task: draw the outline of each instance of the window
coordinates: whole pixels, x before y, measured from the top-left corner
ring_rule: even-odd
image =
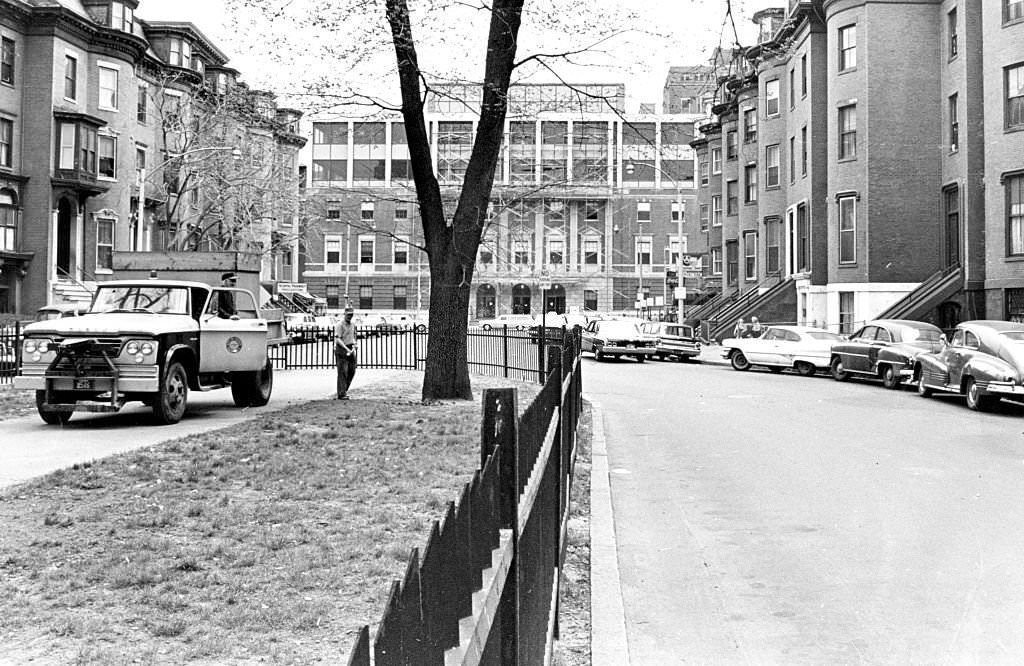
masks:
[[[94,127],[73,122],[60,122],[58,127],[59,139],[57,162],[57,169],[68,171],[76,170],[93,175],[96,175],[96,153],[97,133]]]
[[[801,130],[801,176],[807,176],[808,152],[808,142],[807,144],[808,134],[807,128],[805,125]]]
[[[952,8],[947,15],[948,39],[948,57],[951,59],[957,56],[958,52],[957,16],[957,8]]]
[[[713,148],[711,151],[711,162],[712,166],[711,171],[714,174],[720,174],[722,171],[722,156],[720,148]]]
[[[77,70],[78,61],[76,57],[71,55],[65,55],[65,62],[64,85],[64,98],[71,100],[77,100]]]
[[[192,59],[191,44],[186,40],[179,38],[171,38],[169,46],[169,64],[175,66],[185,68],[190,68]]]
[[[0,119],[0,167],[12,167],[13,163],[13,121],[9,119]]]
[[[684,213],[684,210],[681,202],[677,201],[673,201],[671,204],[671,220],[674,222],[678,222],[682,217]]]
[[[700,184],[705,186],[709,184],[709,165],[707,161],[702,161],[699,168],[700,172]]]
[[[712,275],[722,275],[722,256],[720,247],[713,247],[711,250],[711,267]]]
[[[790,137],[789,142],[789,167],[790,181],[791,183],[795,182],[797,172],[796,169],[796,141],[795,137]]]
[[[727,159],[736,159],[738,155],[738,132],[734,130],[732,131],[728,131],[726,135],[726,155]]]
[[[101,135],[98,138],[98,153],[99,159],[97,176],[112,179],[116,178],[116,138],[111,136]]]
[[[738,240],[726,241],[726,279],[728,285],[736,285],[738,282],[739,255],[738,257]]]
[[[394,213],[394,220],[405,220],[409,218],[409,209],[404,205],[399,204],[395,206]]]
[[[1024,19],[1024,0],[1003,0],[1003,6],[1004,22],[1009,22]]]
[[[854,314],[854,292],[839,292],[839,334],[849,334],[853,332]]]
[[[650,202],[637,202],[637,216],[636,218],[638,222],[649,221],[651,220],[651,206]]]
[[[640,266],[647,265],[651,265],[652,259],[652,240],[650,236],[637,236],[635,243],[635,264]]]
[[[857,137],[856,126],[856,105],[850,105],[839,108],[838,114],[839,136],[838,156],[839,160],[856,158],[857,152],[857,148],[856,141]]]
[[[805,272],[810,270],[811,253],[810,240],[810,225],[807,213],[807,208],[806,204],[798,204],[796,211],[796,219],[797,270],[801,272]]]
[[[805,54],[801,56],[801,95],[806,97],[807,91],[807,74],[808,70],[807,63],[807,55]]]
[[[12,192],[8,190],[0,190],[0,250],[13,251],[17,251],[17,232],[18,220],[17,209],[15,206],[15,199]]]
[[[700,220],[700,231],[707,231],[709,227],[710,213],[710,206],[707,204],[701,204],[699,208]]]
[[[603,220],[604,216],[604,204],[600,201],[589,200],[584,202],[584,221],[593,223],[597,223]]]
[[[583,241],[583,261],[584,265],[595,266],[599,265],[599,252],[600,244],[598,239],[594,238],[585,238]]]
[[[726,186],[726,214],[731,216],[738,214],[738,180],[728,180]]]
[[[393,242],[393,263],[397,265],[408,265],[408,254],[409,250],[408,245],[408,240],[401,238],[395,238]]]
[[[743,119],[744,143],[752,143],[757,141],[757,116],[756,109],[751,108],[743,110]]]
[[[136,147],[136,183],[142,183],[145,170],[147,166],[147,152],[145,146],[137,144]]]
[[[112,271],[113,267],[114,227],[114,220],[107,218],[97,218],[96,257],[96,266],[97,270]]]
[[[14,40],[4,37],[0,41],[0,82],[14,86],[14,79],[16,48]]]
[[[137,115],[137,122],[145,125],[148,121],[148,87],[145,83],[138,86]]]
[[[778,187],[780,183],[780,161],[779,148],[778,144],[766,146],[765,157],[766,187]]]
[[[133,33],[133,8],[116,1],[111,3],[111,27],[118,30],[129,33]]]
[[[766,116],[769,117],[777,116],[780,111],[779,99],[780,91],[779,79],[766,80],[765,86]]]
[[[950,151],[954,152],[958,150],[959,141],[958,120],[958,95],[955,93],[948,98],[948,109],[949,125],[948,129],[949,137],[949,147]]]
[[[407,285],[393,285],[393,308],[399,310],[403,310],[407,308]]]
[[[328,209],[326,214],[327,219],[336,220],[341,220],[341,211],[338,209]]]
[[[530,250],[530,242],[527,240],[515,240],[513,243],[513,263],[519,265],[529,265],[531,253]]]
[[[838,33],[839,39],[839,64],[838,68],[840,72],[855,68],[857,63],[856,54],[856,25],[850,25],[839,29]]]
[[[598,290],[584,290],[584,299],[583,308],[587,311],[596,311],[598,308]]]
[[[361,285],[359,288],[359,309],[373,309],[373,289],[372,285]]]
[[[777,273],[780,269],[780,240],[781,222],[777,217],[765,218],[766,248],[766,269],[767,273],[772,274]]]
[[[361,220],[366,221],[374,221],[374,202],[362,202],[360,216]]]
[[[789,70],[789,105],[790,109],[795,109],[796,94],[795,73],[795,68]]]
[[[1019,256],[1024,254],[1024,173],[1020,173],[1005,178],[1004,183],[1006,194],[1008,244],[1008,255]]]
[[[345,122],[319,122],[313,124],[313,134],[314,144],[319,145],[333,145],[348,146],[348,124]]]
[[[359,239],[360,255],[359,260],[360,264],[374,264],[374,241],[371,239]]]
[[[341,259],[342,240],[338,237],[331,237],[329,236],[325,238],[325,268],[329,270],[333,268],[336,270],[340,267]]]
[[[749,231],[743,233],[744,255],[744,279],[747,281],[754,281],[757,277],[756,263],[757,245],[757,232]]]
[[[722,199],[721,195],[714,195],[712,198],[712,226],[722,226]]]
[[[749,204],[757,201],[757,194],[758,188],[757,177],[757,169],[756,165],[748,165],[744,167],[744,178],[745,182],[744,197],[744,202]]]
[[[564,250],[564,240],[560,237],[553,237],[548,239],[548,264],[556,266],[560,266],[563,264]]]
[[[839,198],[838,203],[839,249],[839,264],[856,264],[856,197],[850,196]]]
[[[98,105],[100,109],[111,110],[117,110],[118,97],[117,93],[118,89],[118,70],[114,68],[99,66],[99,73]]]
[[[1005,122],[1006,129],[1017,128],[1024,128],[1024,63],[1005,68],[1005,95],[1006,99]]]

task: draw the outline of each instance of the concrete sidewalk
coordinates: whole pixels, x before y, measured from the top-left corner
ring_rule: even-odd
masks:
[[[65,427],[45,425],[36,414],[0,422],[0,487],[11,485],[76,464],[235,424],[299,403],[334,397],[336,376],[335,370],[290,370],[275,372],[273,394],[269,404],[263,407],[239,409],[233,405],[230,389],[222,389],[206,392],[190,392],[188,409],[182,421],[169,427],[152,424],[151,410],[140,403],[130,403],[117,414],[75,413]],[[350,393],[353,400],[357,400],[364,394],[371,396],[373,384],[413,371],[358,369]]]

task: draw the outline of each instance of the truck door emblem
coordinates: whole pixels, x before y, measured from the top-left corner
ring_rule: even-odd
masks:
[[[236,336],[232,336],[227,339],[226,344],[226,348],[231,354],[238,353],[242,348],[242,342],[240,338]]]

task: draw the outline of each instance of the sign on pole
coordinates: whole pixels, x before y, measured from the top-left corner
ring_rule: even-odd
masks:
[[[674,295],[675,299],[681,301],[685,300],[687,295],[686,292],[686,286],[676,287],[674,290]]]
[[[549,281],[543,281],[539,283],[539,288],[542,290],[550,290],[552,287],[552,283]]]

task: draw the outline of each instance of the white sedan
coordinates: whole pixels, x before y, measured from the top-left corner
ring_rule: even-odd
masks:
[[[733,368],[739,371],[745,371],[756,365],[768,367],[773,373],[790,367],[803,376],[810,376],[829,367],[831,347],[836,342],[844,340],[844,336],[817,328],[802,326],[779,325],[767,327],[759,338],[729,338],[722,341],[722,356],[730,360]]]
[[[511,330],[526,330],[539,324],[539,320],[528,314],[503,314],[490,319],[481,319],[474,325],[486,331],[494,329],[501,329],[505,327]]]

